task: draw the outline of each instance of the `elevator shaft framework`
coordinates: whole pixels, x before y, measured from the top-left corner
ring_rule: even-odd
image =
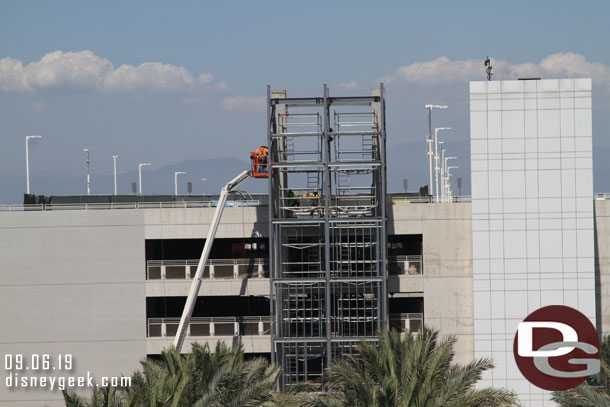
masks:
[[[267,128],[271,170],[269,178],[270,270],[272,362],[282,365],[281,387],[304,381],[320,379],[324,369],[335,359],[352,352],[361,340],[376,342],[376,331],[387,328],[388,318],[386,276],[387,243],[386,224],[386,144],[384,87],[382,83],[370,96],[331,97],[325,84],[322,97],[304,98],[286,98],[286,91],[272,91],[267,87]]]

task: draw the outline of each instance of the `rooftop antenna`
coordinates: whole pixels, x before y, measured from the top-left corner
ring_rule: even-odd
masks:
[[[486,60],[485,60],[484,64],[487,68],[486,67],[487,80],[490,81],[493,75],[493,68],[491,64],[491,61],[488,55]]]

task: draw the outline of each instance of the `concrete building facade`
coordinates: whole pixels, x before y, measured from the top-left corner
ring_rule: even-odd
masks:
[[[140,359],[157,355],[172,343],[179,316],[190,286],[190,260],[200,248],[213,214],[213,208],[183,208],[88,210],[55,210],[0,213],[0,307],[1,311],[0,354],[36,354],[72,354],[75,363],[72,371],[38,372],[50,375],[82,375],[89,371],[95,377],[128,375],[138,368]],[[475,337],[471,211],[471,203],[428,204],[388,198],[388,293],[390,325],[405,331],[418,331],[423,323],[439,330],[442,335],[457,336],[456,363],[467,363],[475,357]],[[193,341],[215,343],[220,340],[232,344],[241,341],[247,354],[268,355],[271,348],[267,315],[251,315],[269,307],[258,303],[270,295],[265,261],[259,261],[261,254],[230,259],[231,255],[221,252],[213,257],[199,293],[200,299],[184,350],[188,351]],[[610,333],[609,281],[610,276],[610,201],[595,200],[596,254],[598,285],[599,329],[604,336]],[[217,245],[230,248],[238,241],[264,242],[268,234],[266,206],[227,209],[219,229]],[[0,406],[62,406],[61,393],[47,389],[18,389],[0,386]],[[209,316],[222,308],[228,309],[234,316]],[[193,253],[183,250],[188,244],[195,244]],[[419,268],[419,273],[409,274],[412,265]]]
[[[529,383],[520,372],[513,357],[513,340],[519,323],[531,312],[548,305],[567,305],[580,311],[596,324],[594,230],[592,164],[591,79],[565,79],[474,82],[470,84],[474,312],[475,328],[475,356],[492,357],[496,366],[479,385],[513,388],[527,407],[556,405],[549,400],[551,394]]]
[[[89,373],[95,377],[129,375],[138,368],[140,359],[155,356],[171,345],[191,282],[191,277],[214,211],[197,204],[190,208],[96,209],[77,205],[36,211],[0,212],[0,305],[1,309],[0,352],[4,355],[60,355],[71,354],[75,364],[71,371],[35,371],[38,376],[80,376]],[[414,204],[403,199],[388,205],[388,297],[390,326],[406,331],[421,331],[424,321],[440,329],[442,334],[454,334],[459,338],[457,361],[466,362],[474,357],[472,310],[470,204]],[[230,344],[242,343],[247,354],[268,357],[270,353],[269,284],[266,246],[268,229],[266,205],[227,208],[219,229],[184,349],[188,351],[193,341],[215,343],[220,340]],[[63,406],[60,392],[46,388],[9,388],[4,384],[0,389],[0,406]],[[441,231],[450,229],[456,231],[449,235]],[[24,376],[30,372],[12,370]]]

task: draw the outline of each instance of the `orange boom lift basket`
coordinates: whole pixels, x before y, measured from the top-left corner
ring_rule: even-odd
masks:
[[[250,152],[250,156],[252,163],[252,176],[255,178],[268,178],[269,170],[269,165],[268,148],[265,146],[261,146],[254,152]]]

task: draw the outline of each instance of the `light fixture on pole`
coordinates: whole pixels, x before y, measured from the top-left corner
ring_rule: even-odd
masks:
[[[439,175],[440,183],[440,202],[444,202],[444,198],[445,184],[444,185],[445,177],[445,168],[444,164],[445,160],[444,159],[445,153],[444,142],[439,140],[438,145],[439,143],[440,155],[440,177]]]
[[[429,104],[424,106],[428,111],[428,120],[429,130],[427,138],[427,152],[429,163],[429,188],[428,195],[431,196],[433,188],[432,161],[432,124],[431,113],[433,109],[446,109],[449,107],[445,105],[437,105]]]
[[[457,159],[457,157],[452,156],[450,157],[444,157],[443,162],[445,178],[444,181],[444,191],[443,195],[445,199],[448,196],[447,193],[448,188],[450,191],[450,183],[448,187],[447,183],[448,179],[447,174],[448,168],[447,164],[448,160]]]
[[[184,174],[186,174],[186,172],[178,171],[179,172],[175,172],[175,196],[179,195],[178,194],[178,176]]]
[[[447,156],[449,157],[444,157],[444,160],[445,168],[447,168],[447,164],[448,160],[457,159],[457,157],[453,156]]]
[[[30,135],[32,136],[27,136],[25,137],[26,151],[26,193],[30,195],[30,180],[29,161],[29,141],[32,139],[39,139],[43,137],[39,135]]]
[[[113,155],[113,160],[114,178],[114,194],[116,197],[117,193],[117,161],[118,155]]]
[[[139,194],[142,195],[142,167],[145,166],[149,166],[152,164],[150,163],[139,163]]]
[[[87,170],[87,195],[90,195],[91,191],[90,184],[90,153],[91,149],[87,148],[84,148],[83,151],[85,152],[87,156],[86,160]]]
[[[438,132],[442,130],[451,130],[451,127],[442,127],[438,128],[435,128],[434,137],[434,153],[435,175],[435,196],[437,203],[439,196],[439,173],[440,169],[439,165],[438,144]]]
[[[447,199],[449,203],[452,199],[451,177],[454,174],[451,174],[451,169],[455,169],[460,168],[457,166],[448,166],[447,169],[447,179],[446,183],[447,187]],[[457,179],[461,181],[461,177]]]
[[[201,179],[203,186],[203,194],[205,197],[206,191],[206,184],[207,178],[203,178]]]

